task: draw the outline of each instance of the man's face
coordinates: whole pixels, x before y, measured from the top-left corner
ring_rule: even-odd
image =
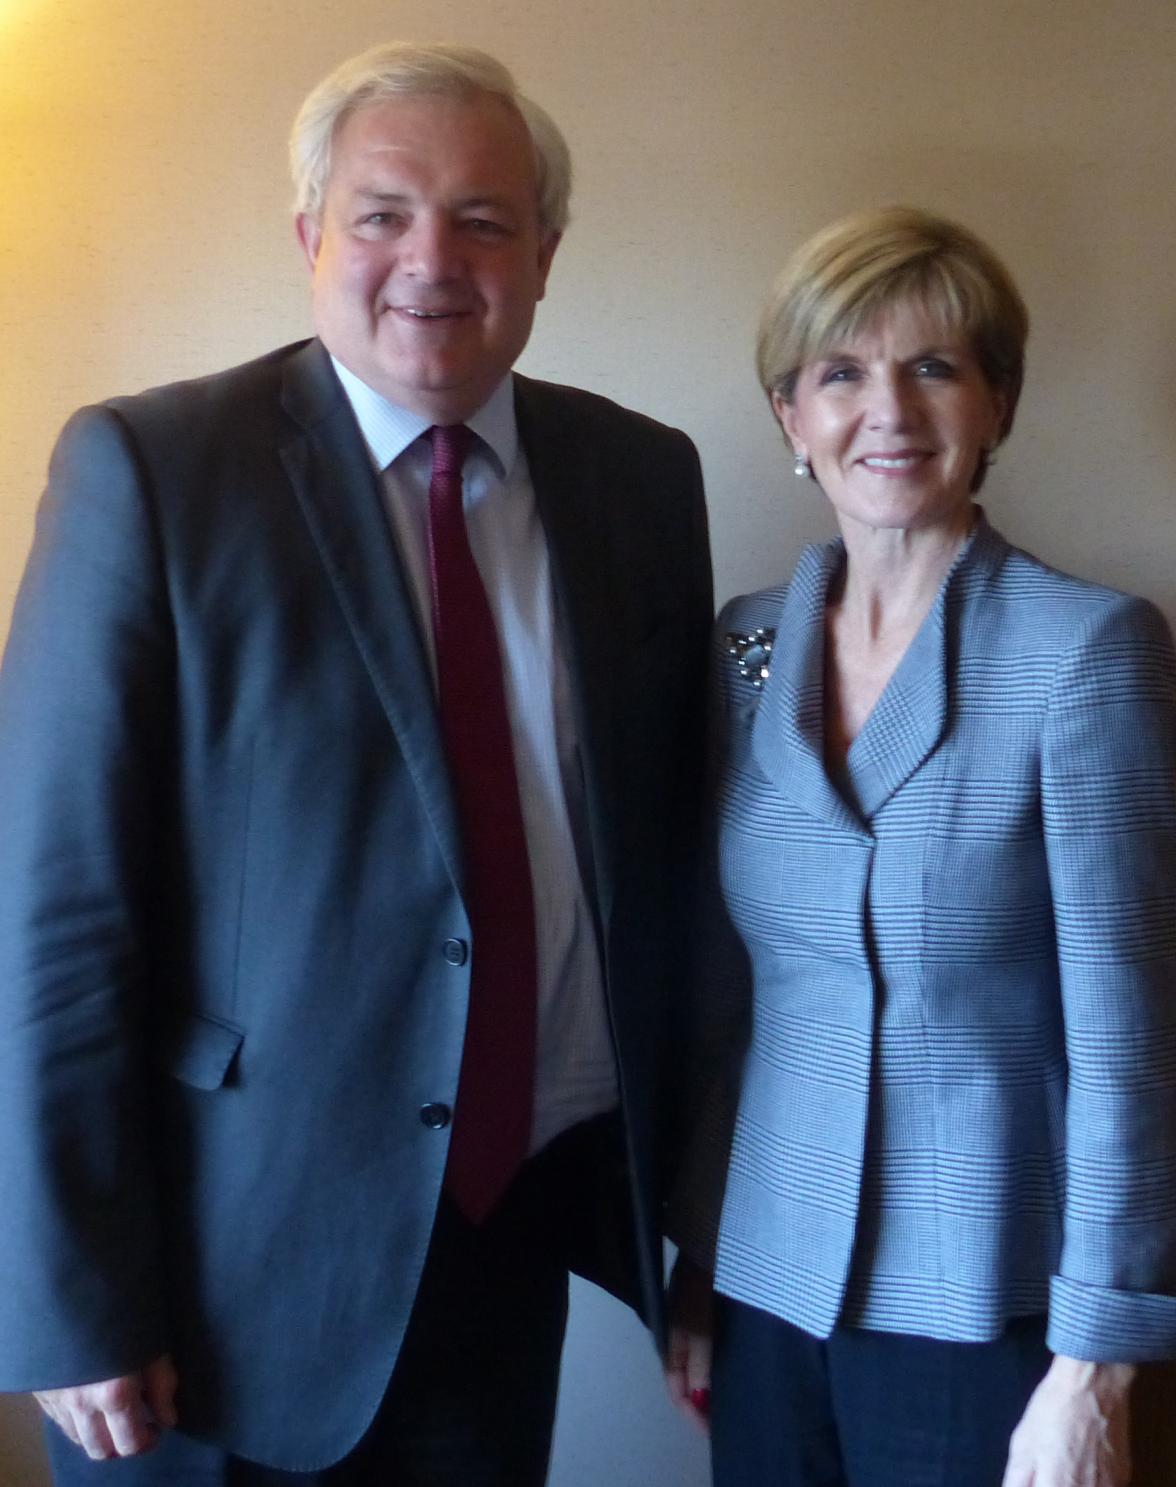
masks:
[[[434,96],[412,96],[365,106],[347,118],[334,139],[331,171],[321,221],[300,215],[297,231],[312,270],[315,328],[329,352],[384,397],[439,424],[465,420],[485,401],[524,348],[559,237],[540,233],[533,148],[523,121],[510,107],[489,95],[466,101]]]

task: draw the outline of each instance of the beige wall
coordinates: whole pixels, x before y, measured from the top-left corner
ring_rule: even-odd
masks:
[[[826,527],[816,496],[791,482],[750,372],[749,339],[763,288],[788,248],[834,215],[862,204],[903,198],[955,213],[990,237],[1018,273],[1036,318],[1021,424],[991,483],[990,506],[1012,534],[1059,562],[1150,594],[1176,615],[1176,417],[1173,412],[1176,227],[1176,7],[1168,0],[887,0],[647,0],[641,7],[618,0],[525,0],[491,7],[479,0],[256,1],[171,8],[151,0],[0,0],[0,323],[10,353],[0,364],[0,617],[8,614],[54,429],[77,402],[224,365],[306,332],[303,275],[286,219],[283,133],[300,96],[328,62],[388,34],[461,36],[500,52],[566,125],[579,164],[575,213],[525,365],[532,371],[596,387],[687,427],[702,446],[713,509],[720,593],[769,580],[787,567],[799,542]]]
[[[0,0],[0,325],[8,353],[0,362],[0,632],[6,623],[54,430],[77,402],[225,365],[306,333],[303,275],[286,219],[284,129],[301,95],[331,61],[390,34],[461,37],[499,52],[566,126],[579,165],[574,224],[560,255],[525,369],[599,389],[689,429],[703,450],[712,507],[720,597],[781,575],[801,542],[828,530],[818,498],[789,475],[750,372],[749,339],[763,288],[785,252],[816,226],[856,205],[904,199],[956,214],[991,238],[1017,272],[1036,319],[1020,425],[990,482],[989,507],[1009,534],[1060,564],[1152,595],[1176,618],[1176,411],[1176,296],[1170,282],[1176,242],[1176,5],[1162,0],[822,0],[516,0],[334,0],[214,0],[181,8],[149,0]],[[0,1443],[0,1485],[15,1487],[15,1445]]]

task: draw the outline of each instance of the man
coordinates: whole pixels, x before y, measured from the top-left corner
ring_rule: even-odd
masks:
[[[346,63],[306,101],[293,134],[299,237],[311,268],[317,338],[220,375],[81,411],[60,439],[0,682],[0,1335],[0,1386],[40,1391],[59,1482],[529,1484],[544,1480],[570,1265],[605,1282],[659,1322],[658,1214],[677,954],[697,771],[698,681],[711,607],[698,460],[686,438],[596,397],[512,376],[566,220],[569,171],[563,139],[492,58],[461,48],[392,45]]]

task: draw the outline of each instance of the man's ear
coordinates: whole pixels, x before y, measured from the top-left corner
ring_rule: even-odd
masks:
[[[296,235],[312,272],[316,264],[322,237],[321,223],[307,212],[297,213],[295,220]]]
[[[545,296],[547,279],[556,250],[561,240],[562,234],[557,231],[551,231],[542,240],[539,247],[538,267],[539,271],[540,285],[537,299],[541,299]]]

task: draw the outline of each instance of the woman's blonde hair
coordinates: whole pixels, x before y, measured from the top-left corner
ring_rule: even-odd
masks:
[[[964,338],[972,345],[985,379],[1003,398],[1002,440],[1009,434],[1021,388],[1029,315],[1013,279],[996,254],[967,228],[917,208],[895,206],[865,211],[840,220],[811,238],[795,253],[778,276],[761,317],[757,341],[757,369],[763,389],[791,403],[800,369],[836,344],[851,340],[870,325],[882,311],[899,303],[917,302],[950,333]]]

